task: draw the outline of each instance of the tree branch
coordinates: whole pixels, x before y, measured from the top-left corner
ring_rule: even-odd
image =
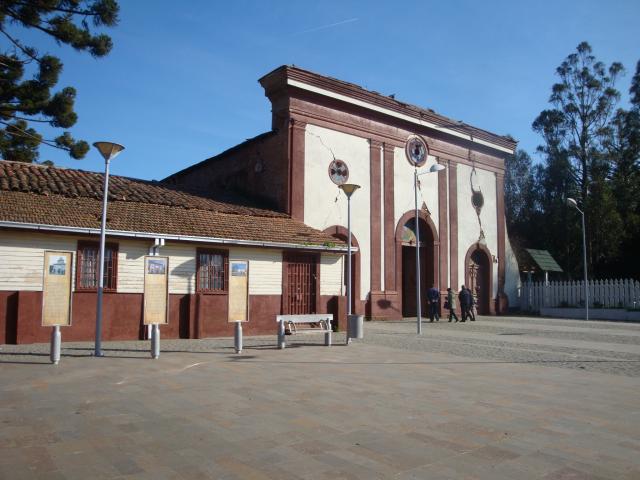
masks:
[[[0,26],[0,32],[4,34],[19,50],[23,52],[23,54],[36,61],[40,64],[40,59],[36,56],[32,54],[29,50],[24,47],[16,40],[10,35]]]
[[[15,135],[27,138],[31,138],[36,140],[40,143],[44,144],[48,146],[69,152],[71,148],[61,146],[56,144],[53,140],[44,139],[35,135],[31,134],[23,129],[13,124],[0,120],[0,124],[3,124],[7,126],[20,131],[22,133],[16,132],[8,132],[9,135]],[[7,132],[7,130],[4,131]]]
[[[56,7],[52,9],[51,8],[51,12],[59,12],[89,16],[97,16],[98,14],[91,10],[80,10],[68,9],[60,7]],[[14,4],[27,7],[32,7],[31,3],[25,2],[16,1],[14,0]]]
[[[19,116],[14,114],[9,114],[2,112],[1,114],[8,117],[26,121],[31,122],[49,123],[52,121],[51,120],[32,118]],[[2,108],[0,108],[1,112]]]

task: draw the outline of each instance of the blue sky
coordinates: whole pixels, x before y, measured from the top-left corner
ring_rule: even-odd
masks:
[[[510,134],[520,141],[520,147],[532,153],[539,142],[530,125],[540,111],[546,107],[557,65],[584,39],[592,45],[595,55],[603,62],[622,61],[628,72],[617,84],[626,101],[630,80],[640,56],[639,0],[587,1],[418,1],[414,2],[338,1],[221,1],[121,0],[120,25],[108,31],[116,45],[109,56],[100,60],[51,43],[36,33],[29,35],[36,47],[62,57],[65,67],[59,86],[72,85],[78,89],[76,108],[79,118],[71,133],[90,142],[104,139],[122,143],[127,148],[112,164],[114,174],[157,180],[270,129],[270,104],[256,80],[281,64],[292,64],[326,75],[336,77],[426,108],[498,134]],[[51,159],[58,165],[101,171],[104,163],[95,148],[80,162],[50,147],[42,147],[40,160]]]

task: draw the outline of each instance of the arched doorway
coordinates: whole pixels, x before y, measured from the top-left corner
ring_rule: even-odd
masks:
[[[465,259],[465,283],[472,291],[476,299],[478,313],[483,315],[494,314],[491,303],[492,293],[492,280],[493,274],[492,255],[486,246],[478,243],[471,246],[467,252]]]
[[[360,253],[359,244],[352,231],[352,247],[356,247],[357,251],[352,253],[352,273],[351,277],[352,305],[351,311],[354,313],[361,313],[361,309],[359,307],[360,303]],[[347,243],[348,239],[348,230],[341,226],[333,226],[322,231],[337,239]],[[343,279],[343,287],[346,297],[347,267],[346,254],[345,256]]]
[[[417,316],[416,285],[417,280],[416,269],[416,231],[419,227],[420,244],[421,302],[422,316],[426,315],[428,311],[428,303],[426,297],[426,291],[432,284],[437,283],[437,252],[436,231],[432,221],[427,215],[421,214],[416,229],[415,212],[407,212],[399,221],[396,230],[396,265],[400,266],[396,273],[396,283],[400,286],[402,303],[402,313],[403,317]]]

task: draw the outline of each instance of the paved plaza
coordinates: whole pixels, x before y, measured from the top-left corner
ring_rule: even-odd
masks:
[[[322,347],[323,336],[286,337],[291,346],[282,351],[275,348],[275,321],[273,336],[245,338],[245,351],[235,355],[232,339],[180,340],[163,341],[160,359],[150,360],[147,342],[105,342],[106,358],[92,358],[92,343],[64,343],[62,362],[57,367],[48,363],[48,345],[0,345],[0,478],[5,479],[456,479],[640,479],[640,324],[521,318],[483,317],[471,324],[424,323],[422,336],[417,337],[415,321],[365,323],[365,339],[346,346],[343,334],[334,335],[334,347]]]

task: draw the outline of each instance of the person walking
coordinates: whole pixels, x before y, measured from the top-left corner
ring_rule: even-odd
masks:
[[[456,304],[455,298],[455,294],[450,287],[447,290],[447,298],[445,308],[449,308],[449,322],[452,322],[452,318],[455,318],[455,322],[458,322],[459,320],[455,312]]]
[[[437,289],[435,284],[432,284],[432,286],[427,292],[427,297],[429,304],[429,314],[430,322],[434,322],[434,319],[439,322],[439,302],[440,294],[438,289]]]
[[[476,319],[476,304],[477,302],[474,293],[470,290],[472,289],[467,288],[468,295],[469,301],[469,307],[468,314],[470,321],[475,321]]]
[[[461,317],[460,321],[465,322],[468,315],[469,307],[469,298],[468,292],[465,285],[461,285],[461,288],[458,295],[460,303],[461,309]]]

